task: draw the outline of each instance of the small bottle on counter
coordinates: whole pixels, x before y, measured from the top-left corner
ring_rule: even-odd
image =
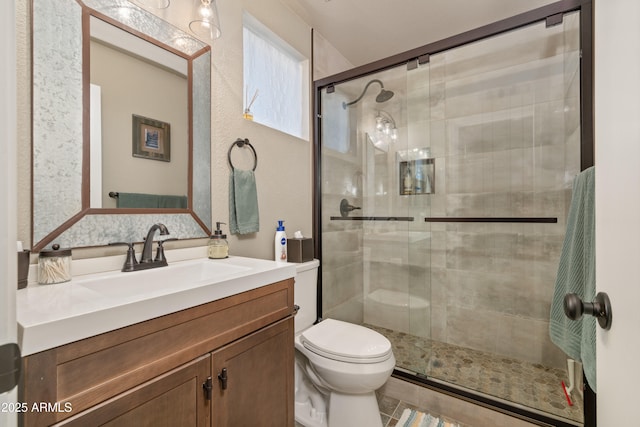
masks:
[[[220,225],[226,223],[216,222],[216,230],[214,230],[214,234],[210,236],[208,247],[208,258],[213,259],[223,259],[228,257],[228,243],[226,239],[227,235],[223,234],[221,228],[220,230]]]
[[[59,244],[53,244],[51,250],[44,250],[40,252],[38,262],[38,284],[53,284],[66,282],[71,280],[71,265],[72,253],[71,249],[60,249]]]
[[[284,225],[283,224],[284,220],[278,220],[278,224],[275,235],[275,252],[274,256],[275,261],[287,262],[287,238]]]

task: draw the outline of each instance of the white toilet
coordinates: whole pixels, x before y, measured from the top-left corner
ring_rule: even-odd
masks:
[[[306,427],[352,427],[356,426],[383,427],[374,391],[383,385],[390,376],[395,366],[395,361],[389,340],[373,330],[357,325],[332,319],[327,319],[315,325],[317,296],[316,290],[319,261],[314,260],[309,262],[298,264],[294,293],[295,302],[300,308],[295,318],[296,380],[295,413],[296,421]]]

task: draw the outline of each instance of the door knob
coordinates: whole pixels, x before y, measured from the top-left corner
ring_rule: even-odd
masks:
[[[599,324],[603,329],[608,330],[611,328],[612,318],[612,311],[610,301],[608,295],[603,292],[599,292],[596,296],[594,301],[590,303],[583,302],[577,294],[573,293],[566,294],[564,300],[564,311],[566,316],[572,320],[577,320],[581,318],[583,314],[592,315],[597,318]]]

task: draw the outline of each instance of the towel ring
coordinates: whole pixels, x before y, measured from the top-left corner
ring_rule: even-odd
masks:
[[[257,164],[257,156],[256,152],[254,148],[247,138],[243,139],[238,137],[232,144],[228,151],[228,161],[232,169],[235,169],[231,159],[231,152],[236,145],[241,148],[246,145],[252,150],[254,157],[254,165],[252,170],[255,171]]]

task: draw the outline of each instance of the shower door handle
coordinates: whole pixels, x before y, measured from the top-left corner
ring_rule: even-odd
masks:
[[[611,328],[612,318],[612,313],[611,304],[608,295],[603,292],[599,292],[596,296],[594,301],[590,303],[583,302],[577,294],[573,293],[566,294],[564,300],[564,310],[567,317],[572,320],[577,320],[581,318],[583,314],[592,315],[597,318],[599,324],[603,329],[608,330]]]

